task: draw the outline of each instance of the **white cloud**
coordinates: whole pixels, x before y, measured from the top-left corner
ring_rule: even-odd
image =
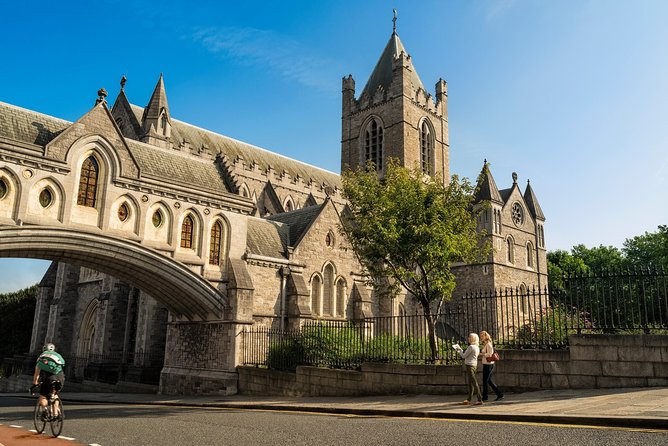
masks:
[[[268,68],[283,77],[294,80],[304,85],[317,88],[327,92],[338,87],[334,80],[338,78],[335,74],[342,70],[330,60],[321,57],[310,55],[307,50],[297,42],[272,31],[249,28],[227,28],[200,28],[184,36],[186,38],[200,44],[210,52],[236,61],[243,64],[249,64]]]

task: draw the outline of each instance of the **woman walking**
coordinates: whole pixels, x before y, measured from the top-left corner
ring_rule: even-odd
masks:
[[[483,371],[483,378],[482,401],[488,401],[488,393],[490,386],[496,395],[495,402],[504,398],[504,396],[502,392],[495,384],[492,377],[496,362],[487,360],[494,352],[493,342],[488,332],[484,331],[481,331],[480,336],[480,341],[483,347],[480,353],[482,357]]]
[[[476,379],[477,359],[480,352],[479,345],[479,336],[475,333],[470,333],[468,337],[469,347],[464,351],[459,347],[458,352],[464,361],[466,368],[466,375],[468,390],[468,398],[460,404],[465,405],[470,404],[475,393],[477,400],[476,405],[482,405],[482,396]]]

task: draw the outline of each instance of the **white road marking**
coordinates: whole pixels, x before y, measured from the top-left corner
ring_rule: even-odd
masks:
[[[22,426],[18,425],[9,425],[9,427],[18,428],[22,428]]]
[[[75,438],[63,436],[59,436],[58,438],[70,441],[74,441],[75,439]]]
[[[96,443],[92,444],[89,444],[89,446],[102,446]]]
[[[37,431],[33,429],[30,429],[29,432],[36,433],[37,433]]]

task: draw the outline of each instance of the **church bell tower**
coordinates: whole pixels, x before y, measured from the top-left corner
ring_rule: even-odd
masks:
[[[409,168],[420,167],[424,173],[441,178],[447,183],[449,176],[449,149],[447,107],[447,83],[441,79],[436,83],[434,96],[426,90],[413,65],[411,57],[405,49],[396,31],[396,15],[395,11],[393,32],[360,96],[356,99],[355,82],[352,75],[342,78],[342,142],[341,165],[342,171],[366,165],[370,161],[374,163],[379,174],[383,177],[388,158],[397,158],[402,166]]]

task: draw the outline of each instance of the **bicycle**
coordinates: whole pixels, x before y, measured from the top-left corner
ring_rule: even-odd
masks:
[[[59,396],[58,391],[61,386],[60,381],[53,381],[51,384],[51,390],[47,405],[44,409],[40,404],[39,398],[36,404],[33,420],[36,432],[40,435],[45,429],[47,421],[50,425],[50,429],[53,436],[58,437],[62,431],[64,417],[64,410],[62,401]],[[33,385],[30,389],[30,393],[34,396],[36,391],[38,392],[40,385]]]

